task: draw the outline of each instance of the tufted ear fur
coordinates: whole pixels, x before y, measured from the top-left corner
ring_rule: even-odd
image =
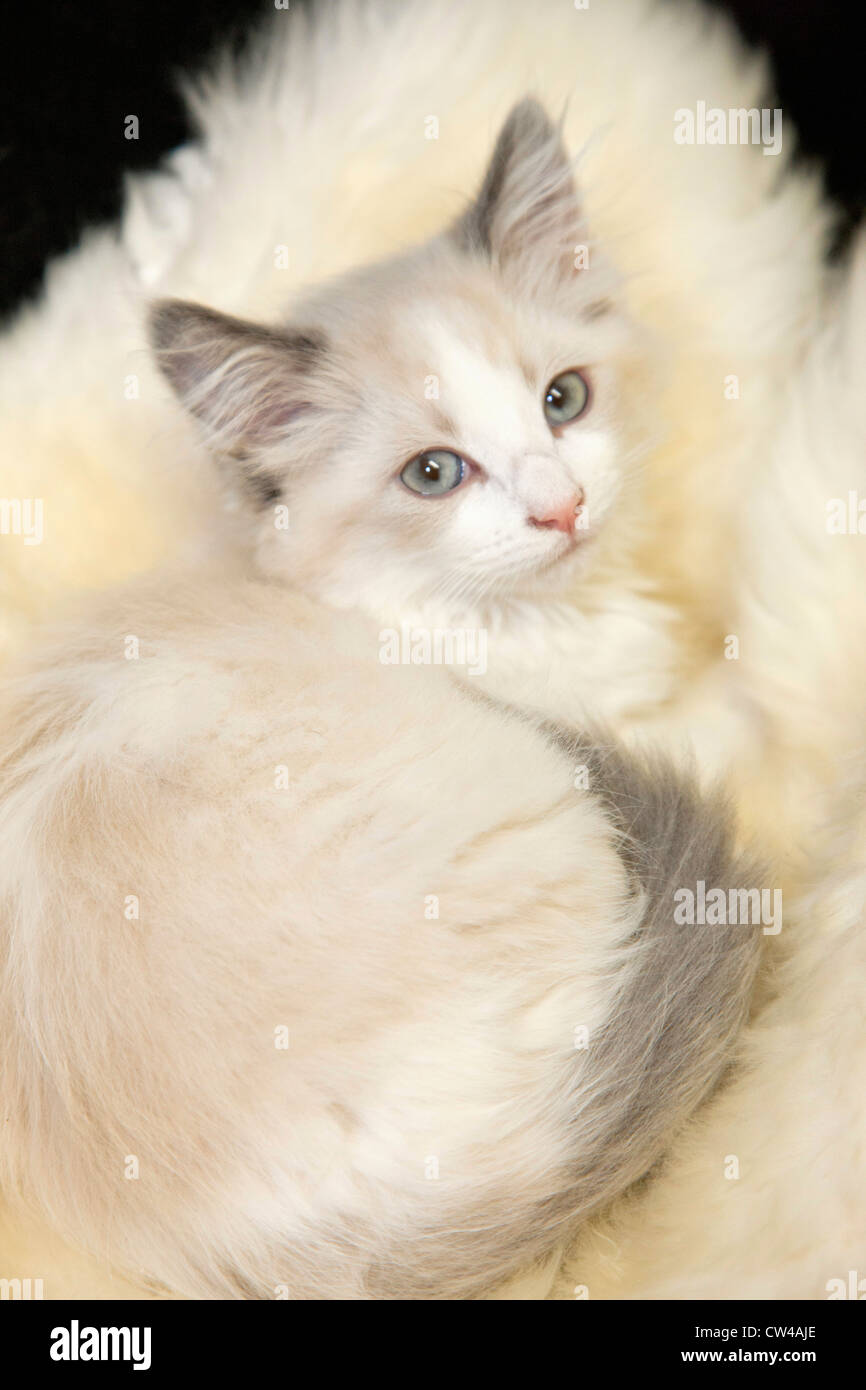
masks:
[[[528,97],[513,107],[500,132],[478,196],[456,225],[452,233],[465,250],[488,257],[502,272],[537,273],[543,267],[562,275],[573,273],[573,248],[581,233],[581,214],[570,161],[557,129],[537,100]]]
[[[159,368],[186,409],[198,420],[213,451],[247,463],[252,477],[263,454],[307,421],[324,401],[321,379],[327,348],[321,333],[269,329],[196,304],[178,300],[160,300],[152,307],[149,318],[149,337]]]

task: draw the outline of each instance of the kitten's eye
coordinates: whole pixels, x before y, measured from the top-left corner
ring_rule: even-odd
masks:
[[[555,378],[548,387],[544,397],[544,411],[549,424],[553,427],[564,425],[579,417],[586,409],[589,399],[589,387],[583,375],[574,369],[563,373]]]
[[[427,496],[442,495],[455,489],[462,481],[466,472],[466,465],[463,459],[452,451],[435,449],[425,451],[409,461],[402,470],[400,477],[404,484],[415,493]]]

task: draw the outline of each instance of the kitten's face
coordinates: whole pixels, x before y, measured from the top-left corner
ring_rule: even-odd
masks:
[[[630,350],[627,329],[611,302],[604,269],[585,266],[580,217],[565,155],[544,114],[532,103],[521,104],[503,129],[480,197],[457,226],[417,252],[344,278],[297,305],[290,331],[267,331],[176,302],[158,306],[152,324],[161,364],[178,392],[204,423],[217,452],[232,457],[257,515],[256,533],[261,564],[338,606],[357,606],[378,615],[433,605],[447,612],[465,612],[505,594],[534,594],[561,587],[591,561],[598,537],[607,528],[631,448],[618,424],[618,362]]]

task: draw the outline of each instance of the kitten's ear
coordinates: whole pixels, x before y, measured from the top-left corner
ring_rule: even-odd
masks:
[[[325,342],[315,335],[271,330],[186,301],[166,300],[155,302],[149,314],[149,338],[159,367],[183,405],[201,422],[210,445],[218,452],[243,457],[253,455],[277,441],[300,415],[311,409],[311,387],[315,368],[325,351]]]
[[[582,219],[570,161],[560,135],[543,108],[535,99],[525,98],[512,109],[500,133],[479,194],[452,232],[464,249],[487,257],[502,270],[517,266],[565,273],[573,267],[573,248],[581,229]]]

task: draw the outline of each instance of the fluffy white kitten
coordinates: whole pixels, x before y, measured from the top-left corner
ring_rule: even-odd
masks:
[[[761,937],[755,928],[674,925],[673,890],[701,878],[727,887],[754,881],[754,867],[732,855],[724,813],[663,767],[649,767],[463,694],[441,669],[381,666],[368,626],[270,586],[229,580],[163,581],[110,598],[51,642],[3,695],[0,770],[0,1098],[4,1119],[0,1180],[5,1195],[48,1215],[56,1231],[135,1278],[190,1297],[472,1297],[555,1250],[579,1222],[644,1173],[720,1077],[745,1012]]]
[[[633,634],[657,643],[659,612],[624,583],[638,430],[639,363],[610,272],[580,264],[582,228],[565,151],[540,106],[527,100],[506,121],[478,199],[453,228],[412,254],[347,278],[297,304],[289,326],[263,328],[177,301],[159,305],[151,321],[160,363],[243,498],[264,584],[170,581],[114,601],[43,651],[38,668],[10,690],[0,782],[0,899],[4,923],[0,1004],[8,1039],[0,1085],[9,1123],[3,1158],[4,1188],[48,1213],[63,1234],[136,1277],[183,1294],[249,1296],[465,1296],[480,1293],[556,1249],[579,1223],[645,1171],[719,1077],[744,1014],[758,951],[753,929],[673,927],[673,892],[685,882],[744,883],[755,874],[729,851],[724,816],[674,777],[460,694],[446,672],[383,667],[374,628],[301,601],[300,587],[334,608],[438,627],[491,627],[495,672],[512,694],[526,677],[547,709],[551,668],[570,710],[634,711],[629,661],[643,696],[648,686]],[[549,596],[584,582],[587,614],[614,612],[610,635]]]
[[[548,712],[572,718],[586,710],[624,720],[660,698],[668,676],[664,609],[643,595],[632,559],[632,532],[642,512],[636,465],[654,428],[647,351],[618,303],[616,278],[587,240],[567,155],[557,132],[537,102],[527,99],[514,108],[501,132],[478,197],[456,224],[418,249],[331,282],[297,302],[283,322],[265,328],[178,300],[159,303],[151,315],[151,335],[163,372],[199,423],[247,511],[260,573],[286,580],[340,609],[350,607],[409,631],[483,631],[488,686]]]

